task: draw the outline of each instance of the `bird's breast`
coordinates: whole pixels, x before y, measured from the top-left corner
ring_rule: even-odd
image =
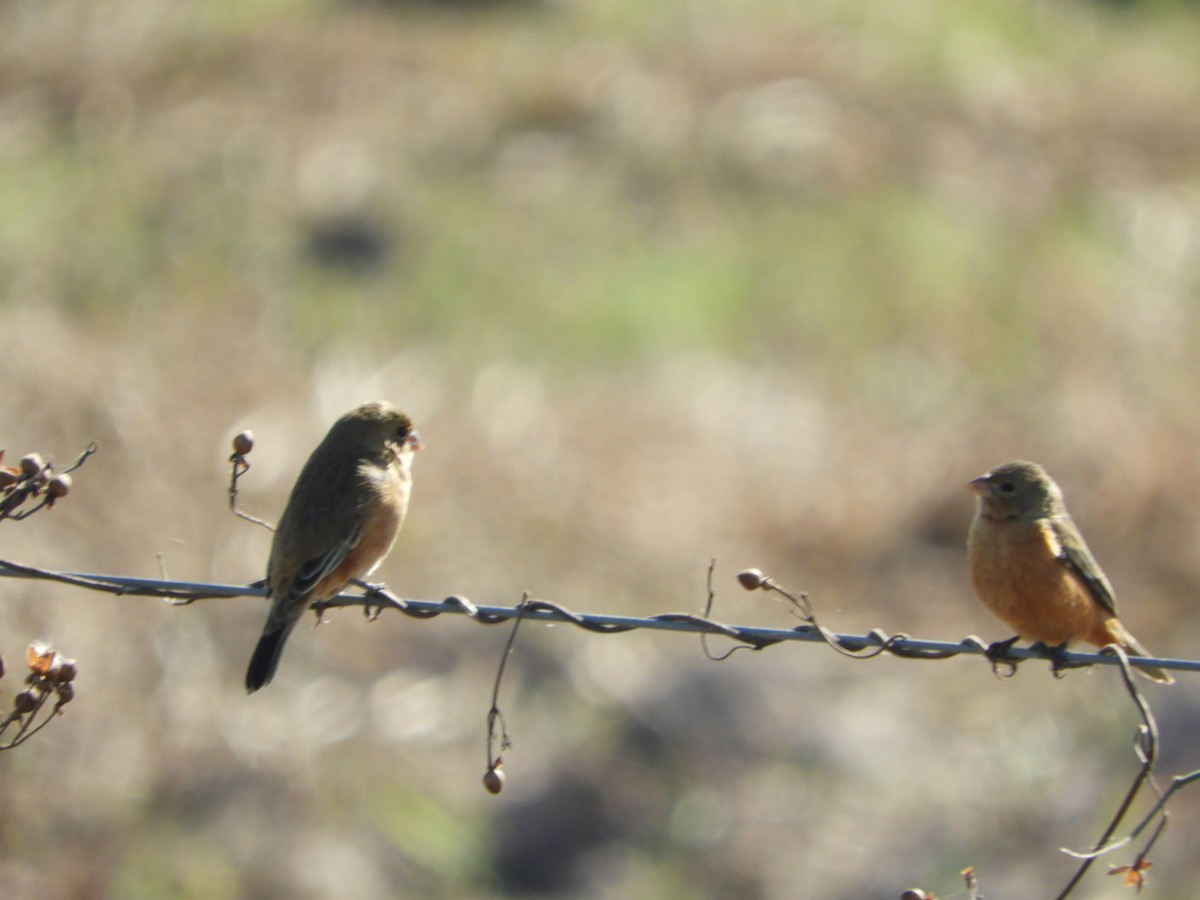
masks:
[[[365,465],[359,470],[368,488],[363,513],[364,525],[359,543],[354,552],[351,568],[357,570],[352,577],[363,578],[374,572],[390,551],[406,517],[411,487],[411,473],[407,466],[395,462],[386,466]]]
[[[979,596],[992,611],[1025,639],[1056,645],[1080,635],[1090,627],[1096,605],[1085,587],[1060,558],[1062,548],[1049,521],[1011,519],[997,520],[977,515],[971,526],[968,547],[972,580]]]

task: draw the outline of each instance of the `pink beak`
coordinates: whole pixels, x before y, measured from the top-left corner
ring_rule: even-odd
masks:
[[[969,481],[967,485],[968,489],[977,494],[983,494],[986,490],[988,482],[988,475],[983,475]]]
[[[423,444],[420,436],[417,431],[414,430],[409,433],[407,441],[413,450],[416,451],[423,449]]]

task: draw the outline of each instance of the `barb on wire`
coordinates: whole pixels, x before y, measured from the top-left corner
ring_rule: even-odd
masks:
[[[1154,817],[1158,817],[1158,825],[1147,843],[1139,852],[1131,864],[1112,867],[1108,874],[1124,874],[1126,885],[1141,888],[1145,882],[1145,872],[1151,865],[1148,854],[1163,832],[1169,820],[1169,813],[1165,807],[1166,795],[1160,790],[1153,777],[1158,758],[1159,737],[1157,723],[1149,706],[1137,685],[1129,659],[1124,649],[1116,645],[1109,645],[1100,652],[1117,660],[1128,693],[1139,713],[1141,722],[1135,734],[1134,750],[1141,766],[1112,819],[1091,851],[1080,853],[1063,848],[1063,852],[1082,860],[1081,865],[1056,900],[1064,899],[1082,879],[1096,859],[1136,839],[1137,833],[1113,842],[1113,837],[1144,784],[1148,782],[1159,797],[1159,802],[1138,828],[1138,832]]]

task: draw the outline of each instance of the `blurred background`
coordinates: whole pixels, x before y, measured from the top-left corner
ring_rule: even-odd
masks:
[[[400,596],[514,605],[525,590],[580,611],[639,615],[703,609],[707,562],[718,559],[715,618],[779,628],[796,622],[777,601],[738,589],[733,573],[754,565],[810,596],[825,624],[845,633],[881,628],[933,639],[1010,636],[971,596],[963,545],[973,506],[965,481],[1014,456],[1045,463],[1117,589],[1126,625],[1161,656],[1198,656],[1200,501],[1200,11],[1191,3],[979,0],[388,2],[384,0],[11,0],[0,7],[0,447],[69,461],[92,439],[101,445],[58,508],[3,527],[3,557],[52,568],[244,583],[262,577],[271,536],[226,510],[229,437],[247,427],[257,435],[242,505],[274,520],[305,457],[336,416],[363,400],[388,397],[414,416],[424,437],[409,523],[380,575]],[[1,705],[18,689],[25,643],[45,636],[80,663],[76,702],[30,744],[0,756],[0,893],[7,897],[273,897],[894,898],[909,886],[963,898],[961,869],[974,865],[987,897],[1053,897],[1076,867],[1059,849],[1094,842],[1135,773],[1133,712],[1110,668],[1054,680],[1040,662],[999,681],[982,660],[856,662],[806,644],[706,661],[695,637],[646,632],[596,637],[568,627],[524,626],[500,697],[514,742],[501,797],[483,791],[485,715],[507,628],[332,612],[330,626],[298,629],[271,688],[247,698],[241,680],[266,610],[251,598],[177,606],[7,579],[0,587]],[[1194,898],[1200,795],[1184,792],[1153,858],[1147,897]],[[1162,775],[1196,769],[1200,684],[1185,676],[1171,689],[1146,688],[1163,728]],[[1102,861],[1074,897],[1127,896],[1105,868],[1132,860],[1129,850]]]

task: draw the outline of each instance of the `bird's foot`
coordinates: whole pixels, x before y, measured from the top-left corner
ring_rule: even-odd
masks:
[[[991,664],[994,674],[998,677],[1010,678],[1016,674],[1018,661],[1008,658],[1008,653],[1021,638],[1018,634],[1009,639],[995,642],[987,645],[984,654]]]
[[[354,583],[364,590],[364,604],[363,608],[364,614],[368,621],[373,621],[379,617],[385,607],[397,605],[395,599],[389,592],[385,583],[373,583],[355,579]]]
[[[1045,655],[1050,661],[1052,674],[1059,679],[1065,677],[1066,670],[1073,668],[1086,668],[1082,664],[1069,661],[1065,658],[1069,648],[1069,642],[1065,641],[1060,644],[1051,646],[1041,642],[1036,643],[1032,648]]]

